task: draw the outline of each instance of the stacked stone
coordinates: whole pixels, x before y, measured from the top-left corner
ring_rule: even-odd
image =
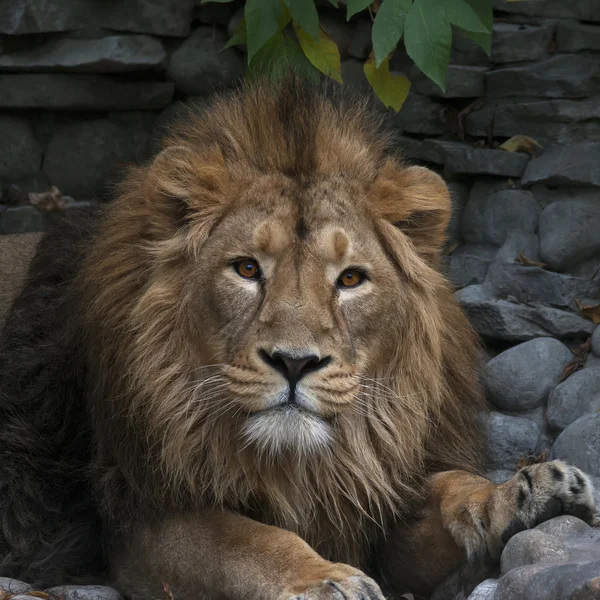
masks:
[[[0,6],[0,181],[0,234],[45,230],[56,217],[56,213],[40,211],[28,202],[28,192],[46,192],[54,185],[67,196],[67,211],[75,210],[92,202],[107,200],[124,167],[147,159],[155,148],[157,117],[179,97],[198,96],[227,85],[244,74],[244,57],[235,49],[221,51],[227,38],[226,27],[238,5],[200,5],[200,0],[168,0],[158,3],[148,0],[101,3],[91,0],[22,1],[6,0]]]

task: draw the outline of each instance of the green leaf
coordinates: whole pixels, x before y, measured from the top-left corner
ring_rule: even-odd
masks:
[[[223,50],[230,47],[238,45],[245,45],[247,42],[247,37],[246,24],[245,19],[242,19],[238,24],[232,36],[223,47],[222,51]]]
[[[246,22],[247,36],[248,64],[260,49],[279,29],[280,18],[282,13],[282,5],[280,0],[247,0],[245,5],[244,14]]]
[[[389,60],[387,57],[378,69],[371,58],[365,63],[363,69],[367,79],[379,98],[384,104],[387,107],[391,106],[396,112],[399,111],[407,96],[410,88],[410,81],[405,77],[401,75],[395,75],[389,72]]]
[[[285,3],[289,11],[294,22],[315,39],[318,39],[319,35],[319,19],[316,7],[313,0],[285,0]]]
[[[319,37],[317,41],[309,35],[299,26],[295,24],[294,27],[300,45],[304,54],[313,66],[326,75],[342,84],[341,64],[339,51],[337,46],[321,28],[319,30]]]
[[[465,0],[478,15],[482,23],[490,33],[481,33],[471,32],[463,30],[463,34],[478,45],[490,56],[491,52],[491,48],[493,21],[493,10],[491,2],[487,0]]]
[[[378,68],[386,57],[393,51],[403,34],[406,17],[411,7],[411,0],[384,0],[381,4],[373,23],[372,33],[373,49],[376,61],[376,67]]]
[[[301,48],[297,42],[279,31],[257,52],[248,69],[248,76],[250,80],[259,77],[265,77],[276,79],[291,71],[298,73],[310,79],[317,80],[319,76],[318,72],[311,64],[305,56]]]
[[[355,14],[365,9],[370,5],[373,0],[347,0],[347,21]]]
[[[490,33],[490,29],[483,24],[478,14],[465,0],[444,0],[443,8],[450,23],[464,30],[479,33]]]
[[[445,13],[440,7],[440,0],[415,0],[406,18],[404,36],[404,41],[407,52],[418,68],[437,84],[445,92],[445,81],[450,55],[452,32]]]

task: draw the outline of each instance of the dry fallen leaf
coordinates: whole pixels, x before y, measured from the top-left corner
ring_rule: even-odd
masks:
[[[171,590],[170,585],[169,583],[162,579],[162,583],[165,595],[165,600],[174,600],[174,597]]]
[[[600,324],[600,304],[592,305],[585,305],[580,301],[576,299],[576,303],[583,317],[588,319],[592,321],[596,325]]]
[[[531,455],[524,457],[519,457],[517,464],[517,469],[520,469],[524,467],[529,466],[536,464],[547,462],[549,453],[548,451],[544,451],[537,455]]]
[[[511,152],[521,152],[526,153],[535,158],[538,156],[538,148],[543,148],[537,141],[527,136],[521,135],[515,135],[507,140],[498,147],[501,149]]]
[[[586,341],[573,351],[574,356],[571,362],[566,365],[558,382],[562,382],[575,372],[584,368],[587,356],[591,349],[591,336]]]
[[[516,262],[526,266],[531,266],[543,268],[547,266],[545,263],[532,260],[527,258],[524,254],[522,250],[515,259]]]
[[[43,212],[59,212],[65,210],[66,204],[62,192],[55,186],[53,186],[49,191],[40,193],[31,192],[28,194],[29,202]]]

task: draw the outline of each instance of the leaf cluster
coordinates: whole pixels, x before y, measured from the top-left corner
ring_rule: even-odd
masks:
[[[409,93],[410,83],[405,76],[390,70],[390,59],[401,43],[417,67],[444,91],[452,41],[452,29],[456,28],[490,54],[493,16],[492,0],[347,0],[345,9],[347,21],[367,10],[372,23],[372,50],[364,65],[364,73],[371,86],[382,102],[398,111]],[[315,77],[320,72],[341,83],[342,75],[339,49],[321,25],[315,0],[245,0],[244,16],[226,46],[245,45],[247,49],[248,73],[250,77],[267,74],[276,77],[290,68],[310,77]],[[203,0],[203,2],[230,2],[234,0]],[[340,10],[337,0],[327,0],[332,5]]]

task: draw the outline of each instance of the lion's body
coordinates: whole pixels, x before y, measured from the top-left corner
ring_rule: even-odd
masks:
[[[481,444],[477,417],[483,406],[476,376],[476,338],[452,296],[452,289],[436,269],[436,255],[450,211],[447,193],[437,177],[421,169],[406,169],[391,156],[390,142],[364,104],[327,96],[294,83],[288,90],[263,88],[217,100],[207,112],[189,119],[151,166],[130,172],[106,215],[66,228],[42,242],[26,285],[6,324],[0,346],[0,551],[6,554],[0,573],[50,583],[90,573],[123,554],[142,523],[141,541],[149,539],[148,528],[176,517],[224,509],[298,534],[325,558],[364,569],[379,568],[376,549],[399,523],[422,516],[430,474],[451,468],[477,472]],[[270,410],[282,378],[256,358],[271,343],[285,343],[327,354],[325,377],[309,376],[297,388],[302,407]],[[335,291],[326,280],[334,262],[340,271],[360,259],[371,272],[361,292]],[[231,270],[231,257],[260,255],[267,283],[242,282]],[[112,564],[117,580],[130,589],[157,584],[133,577],[129,567]],[[448,569],[462,560],[465,553],[448,537]],[[205,581],[199,588],[210,597],[222,597]],[[196,567],[211,572],[222,555]],[[134,548],[134,564],[145,552]]]

